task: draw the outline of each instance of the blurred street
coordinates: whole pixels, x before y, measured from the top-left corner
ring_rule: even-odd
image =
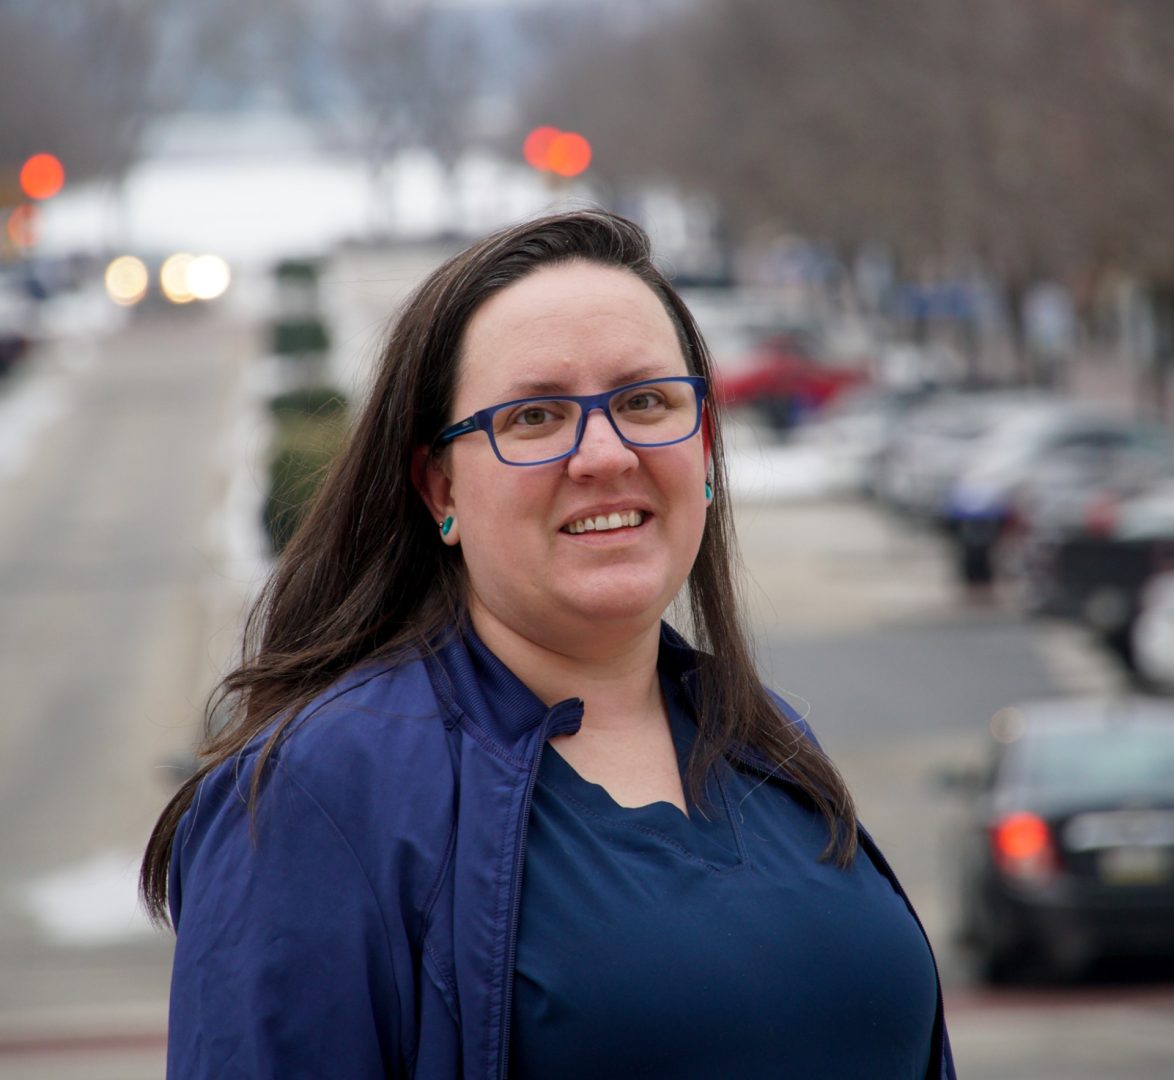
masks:
[[[161,1077],[170,939],[150,928],[134,907],[135,873],[145,839],[173,784],[166,766],[190,748],[207,687],[236,626],[235,584],[224,580],[222,508],[228,481],[227,445],[244,362],[254,351],[250,334],[235,324],[197,319],[177,334],[175,324],[144,324],[95,344],[64,342],[35,354],[19,377],[0,388],[0,402],[9,407],[37,399],[55,402],[30,445],[6,448],[0,521],[0,672],[7,701],[0,733],[0,981],[0,1076]]]
[[[137,904],[137,869],[150,830],[193,759],[209,693],[236,660],[243,615],[342,441],[396,308],[437,263],[502,226],[549,213],[596,206],[638,223],[712,353],[708,402],[726,413],[727,471],[744,560],[746,608],[764,677],[804,714],[855,792],[860,814],[909,891],[936,950],[962,1080],[1174,1080],[1174,966],[1154,959],[1174,947],[1174,265],[1174,2],[781,0],[435,0],[266,4],[19,1],[0,6],[0,673],[0,1080],[159,1080],[164,1074],[172,935],[150,925]]]
[[[22,374],[60,397],[19,462],[11,454],[0,486],[7,511],[0,520],[1,660],[8,704],[0,730],[0,972],[0,1076],[9,1080],[162,1077],[170,938],[147,927],[133,907],[134,870],[148,829],[172,788],[167,766],[188,749],[196,735],[204,695],[233,642],[239,605],[249,582],[234,559],[228,506],[234,478],[256,468],[261,436],[239,437],[258,357],[255,335],[241,323],[211,318],[145,321],[85,349],[65,345],[38,353]],[[1027,622],[992,603],[971,601],[952,580],[944,550],[929,534],[894,523],[864,501],[822,498],[746,502],[738,508],[749,599],[765,672],[809,718],[857,793],[861,814],[906,883],[932,936],[941,963],[961,1075],[979,1080],[1168,1077],[1174,1064],[1174,985],[1148,980],[1131,985],[1093,981],[1068,989],[1026,986],[997,993],[973,988],[952,945],[943,852],[957,808],[933,782],[936,771],[975,759],[992,712],[1013,701],[1056,694],[1114,691],[1122,682],[1117,669],[1078,628],[1057,622]],[[0,390],[0,403],[31,393],[29,385],[11,381]],[[737,449],[753,451],[754,430],[737,428]]]

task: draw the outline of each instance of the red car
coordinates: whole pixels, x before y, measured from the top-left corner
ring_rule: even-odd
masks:
[[[717,401],[726,406],[751,406],[763,411],[773,427],[791,428],[807,414],[820,408],[846,389],[868,381],[867,372],[854,368],[828,366],[815,359],[798,338],[785,334],[766,339],[747,352],[720,365],[714,379],[714,391]]]

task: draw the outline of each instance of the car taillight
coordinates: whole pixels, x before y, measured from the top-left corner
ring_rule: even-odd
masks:
[[[1007,816],[996,823],[991,830],[991,843],[996,865],[1004,876],[1025,884],[1044,885],[1056,876],[1058,865],[1056,850],[1050,829],[1043,819],[1032,813],[1022,812]]]

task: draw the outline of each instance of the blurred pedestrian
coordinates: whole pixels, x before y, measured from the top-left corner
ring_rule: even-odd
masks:
[[[1066,362],[1071,360],[1077,344],[1077,317],[1070,293],[1063,285],[1051,280],[1034,283],[1026,292],[1023,303],[1023,320],[1025,341],[1032,373],[1032,383],[1053,388],[1058,384],[1060,370]]]
[[[177,927],[169,1041],[169,1076],[444,1077],[952,1077],[939,983],[927,940],[893,874],[857,820],[845,785],[798,715],[760,684],[736,612],[731,513],[725,494],[719,419],[707,402],[708,353],[688,310],[652,262],[644,233],[622,218],[589,210],[533,221],[488,237],[436,270],[406,305],[389,337],[378,382],[352,436],[253,613],[251,651],[223,685],[237,705],[233,720],[204,744],[204,765],[163,813],[143,863],[144,892],[153,913]],[[661,621],[679,592],[693,644]]]

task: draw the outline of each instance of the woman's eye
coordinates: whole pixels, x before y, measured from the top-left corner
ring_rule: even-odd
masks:
[[[624,403],[622,407],[626,410],[631,411],[647,411],[661,404],[662,400],[657,394],[650,392],[644,392],[628,398]]]
[[[512,423],[524,427],[534,427],[557,420],[558,418],[552,411],[546,408],[533,406],[521,410],[515,414]]]

